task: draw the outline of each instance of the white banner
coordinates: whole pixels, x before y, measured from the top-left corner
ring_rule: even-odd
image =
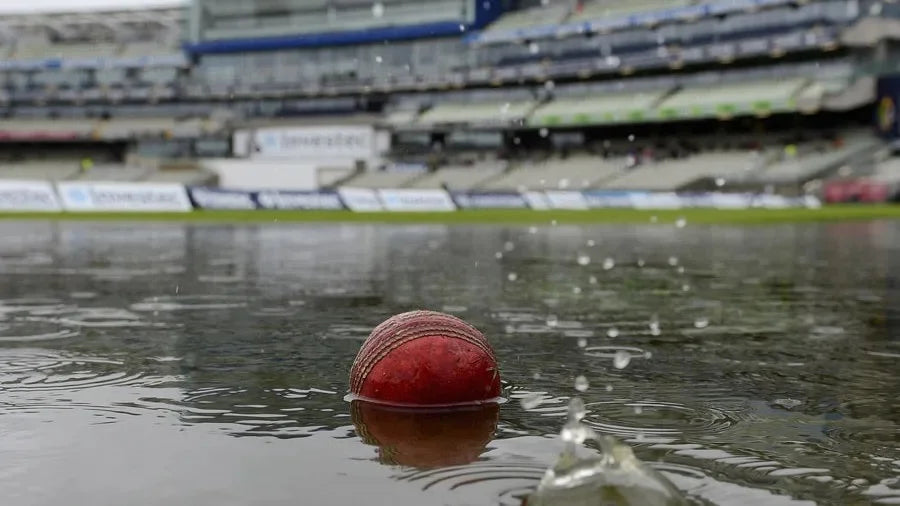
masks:
[[[526,191],[521,194],[529,207],[534,210],[547,210],[551,208],[547,198],[543,192],[535,191]]]
[[[342,187],[338,189],[338,193],[345,206],[352,211],[357,212],[366,212],[383,211],[384,208],[375,191],[376,190],[361,188],[350,188]]]
[[[51,183],[44,181],[34,181],[0,180],[0,211],[44,211],[51,212],[62,210],[59,201]]]
[[[390,211],[452,211],[456,210],[456,206],[451,197],[445,190],[437,189],[395,189],[391,190],[384,189],[378,190],[378,194],[386,209]]]
[[[551,208],[555,209],[574,210],[581,210],[588,209],[588,204],[582,192],[572,191],[546,191],[545,193],[548,201]]]
[[[67,211],[175,211],[187,212],[193,210],[184,186],[179,184],[153,183],[93,183],[59,182],[57,187],[62,204]]]
[[[336,159],[369,160],[375,153],[375,131],[372,126],[360,125],[339,126],[281,127],[260,128],[253,133],[250,157],[290,158],[294,160],[331,160]],[[240,138],[239,133],[235,133],[235,139]]]
[[[679,209],[683,207],[684,203],[683,199],[675,193],[667,192],[660,192],[656,193],[640,193],[632,195],[632,202],[635,209]]]

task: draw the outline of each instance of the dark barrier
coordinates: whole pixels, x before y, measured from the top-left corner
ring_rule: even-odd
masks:
[[[298,191],[276,190],[259,191],[256,196],[257,202],[260,208],[265,209],[321,210],[341,210],[346,209],[336,191]]]
[[[529,207],[526,201],[520,193],[488,192],[453,192],[452,197],[458,207],[462,209],[506,209],[525,208]]]
[[[226,190],[214,188],[196,187],[189,187],[188,191],[190,199],[194,207],[200,209],[222,210],[233,209],[257,209],[258,206],[253,192],[234,190]]]

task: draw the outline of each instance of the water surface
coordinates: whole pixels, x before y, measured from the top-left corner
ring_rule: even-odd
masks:
[[[622,439],[698,504],[900,504],[900,222],[742,227],[652,225],[577,227],[536,223],[534,227],[328,225],[215,226],[211,225],[0,223],[0,491],[7,505],[297,504],[516,505],[532,490],[562,447],[557,435],[565,420],[568,397],[579,393],[588,405],[585,422],[599,432]],[[391,314],[415,308],[443,310],[467,319],[487,334],[500,360],[508,402],[497,408],[429,418],[350,405],[344,399],[351,360],[371,328]]]

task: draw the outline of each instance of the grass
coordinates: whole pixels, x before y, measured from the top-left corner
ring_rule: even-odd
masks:
[[[85,212],[29,213],[0,212],[0,220],[86,221],[236,223],[311,222],[388,223],[489,224],[548,224],[555,220],[558,224],[649,223],[655,218],[657,223],[671,223],[682,217],[692,224],[755,224],[888,219],[900,219],[900,205],[834,205],[816,209],[756,209],[734,210],[697,209],[665,210],[599,209],[580,211],[553,210],[543,211],[520,209],[469,210],[454,212],[390,212],[356,213],[348,211],[309,211],[251,210],[195,211],[187,213],[155,212],[131,212],[97,213]]]

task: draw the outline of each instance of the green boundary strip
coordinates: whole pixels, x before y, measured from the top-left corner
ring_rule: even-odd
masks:
[[[495,210],[466,210],[454,212],[394,212],[356,213],[348,211],[288,211],[250,210],[196,211],[185,213],[0,213],[0,220],[89,221],[102,222],[137,222],[257,223],[314,222],[379,223],[505,224],[551,225],[554,220],[558,224],[629,223],[671,223],[680,218],[684,218],[691,224],[753,224],[888,219],[900,219],[900,205],[834,205],[816,209],[757,209],[735,210],[698,209],[664,210],[598,209],[579,211],[558,210],[538,211],[527,209]]]

